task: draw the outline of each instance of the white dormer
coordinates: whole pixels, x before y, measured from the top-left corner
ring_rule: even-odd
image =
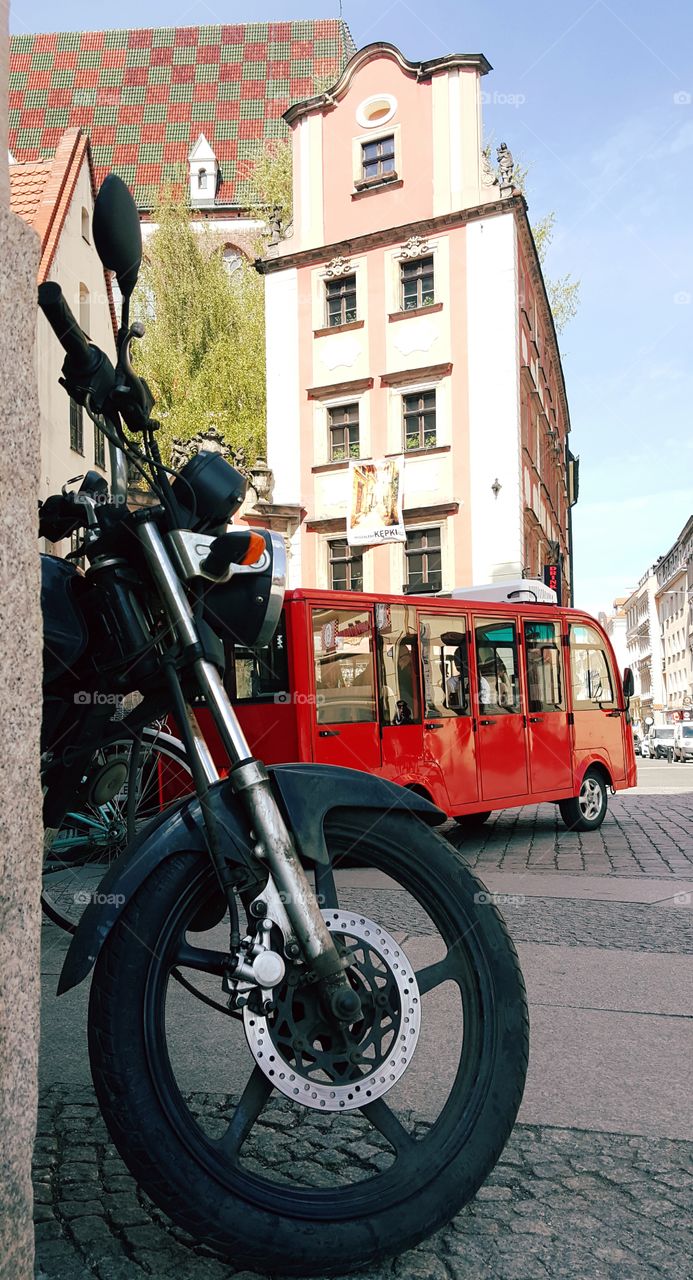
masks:
[[[218,161],[209,143],[202,132],[199,136],[189,156],[190,184],[190,202],[192,207],[209,207],[214,205],[218,178]]]

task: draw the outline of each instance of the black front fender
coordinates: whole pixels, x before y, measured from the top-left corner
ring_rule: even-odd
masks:
[[[59,995],[81,982],[89,974],[107,937],[128,902],[160,863],[180,852],[206,852],[207,846],[199,800],[195,795],[162,813],[140,833],[106,874],[93,901],[86,907],[65,959],[58,986]],[[325,815],[336,809],[374,809],[409,813],[432,826],[446,821],[446,815],[425,798],[381,778],[352,769],[319,764],[292,764],[270,767],[268,772],[303,860],[324,863],[329,861],[324,836]],[[224,835],[224,850],[229,861],[243,867],[253,852],[243,808],[230,783],[223,780],[210,789],[209,802]]]

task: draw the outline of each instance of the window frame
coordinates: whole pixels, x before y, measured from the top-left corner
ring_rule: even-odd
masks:
[[[103,432],[95,422],[94,424],[94,464],[101,470],[106,470],[106,458],[105,437]]]
[[[404,388],[401,392],[402,434],[402,447],[405,454],[420,450],[436,449],[438,438],[437,401],[437,387],[428,387],[413,390]],[[407,444],[407,421],[415,417],[418,421],[417,443],[411,446]],[[433,443],[425,444],[426,436],[431,430],[425,426],[425,417],[433,413]],[[407,409],[407,402],[416,399],[418,403],[417,408]],[[433,397],[432,407],[426,407],[424,403],[426,397]]]
[[[70,395],[69,400],[69,414],[70,446],[71,450],[77,453],[81,456],[84,456],[84,420],[83,407],[75,400]]]
[[[350,458],[361,458],[361,442],[360,403],[357,399],[327,406],[327,445],[328,463],[348,462]],[[333,415],[349,410],[355,410],[355,421],[347,420],[341,423],[333,422]],[[341,431],[343,434],[342,445],[335,445],[335,433]],[[348,433],[355,428],[356,433],[356,444],[352,443]],[[335,448],[344,450],[341,456],[335,456]],[[355,448],[356,452],[351,451]]]
[[[364,549],[357,547],[349,547],[348,540],[345,538],[327,539],[327,560],[329,589],[336,591],[348,591],[363,592],[364,564]],[[345,565],[346,575],[346,586],[336,586],[333,579],[333,572],[335,565]],[[355,585],[352,581],[355,561],[360,563],[360,583]],[[345,556],[336,556],[332,553],[334,548],[343,545],[346,551]]]
[[[399,293],[400,309],[402,313],[424,309],[435,304],[435,254],[431,251],[416,258],[399,258]],[[406,288],[413,280],[415,287],[415,298],[408,303],[406,295]],[[431,282],[430,293],[424,293],[423,281],[430,275]]]
[[[443,564],[442,525],[437,524],[405,528],[405,535],[407,540],[404,547],[404,557],[405,575],[404,589],[407,594],[416,594],[416,588],[410,579],[410,568],[411,560],[414,555],[419,555],[423,556],[426,575],[417,586],[426,594],[442,590],[443,576]],[[438,545],[429,548],[427,544],[424,548],[410,549],[409,540],[411,536],[415,537],[428,535],[436,532],[438,536]],[[432,580],[429,573],[428,558],[430,554],[439,556],[440,564],[438,572],[440,576],[440,584],[434,588],[430,586]]]
[[[325,292],[325,327],[329,329],[336,329],[345,325],[354,323],[358,321],[357,288],[356,271],[346,275],[324,280]],[[336,299],[339,303],[339,320],[333,320],[330,311],[330,303]],[[353,307],[348,306],[347,299],[353,292]]]
[[[606,642],[594,625],[587,621],[571,621],[568,625],[568,638],[571,704],[574,711],[618,709],[618,687]],[[596,699],[592,698],[577,698],[576,693],[577,684],[574,662],[574,654],[578,652],[591,652],[602,652],[610,685],[611,698]],[[593,633],[596,639],[594,643],[586,641],[581,643],[573,640],[573,634],[576,628],[583,628]]]
[[[320,606],[311,606],[309,614],[309,631],[312,674],[315,690],[316,721],[318,725],[333,724],[378,725],[378,699],[376,661],[376,644],[373,607],[355,604],[352,608],[345,606],[327,609]],[[343,640],[349,638],[349,631],[344,631],[339,645],[340,626],[360,626],[367,622],[367,630],[351,633],[351,637],[368,636],[368,654],[350,653]],[[361,672],[355,678],[352,669],[350,678],[341,683],[332,680],[326,681],[318,677],[319,667],[331,672],[335,670],[340,682],[343,674],[341,662],[351,659],[356,666],[366,656],[366,661]],[[315,645],[319,627],[323,634],[328,627],[335,627],[334,643],[328,650],[322,649],[324,657],[320,658]],[[338,689],[348,692],[358,682],[359,692],[352,698],[330,700],[330,691]],[[354,715],[354,709],[360,701],[368,715]],[[363,672],[369,672],[369,679],[362,681]],[[325,622],[321,621],[321,615],[325,615]]]
[[[395,131],[389,131],[376,137],[370,137],[359,140],[360,175],[357,186],[370,186],[389,182],[397,179],[397,145]],[[376,155],[370,159],[366,155],[366,149],[376,147]],[[391,144],[391,154],[383,155],[382,149],[385,144]],[[367,165],[377,165],[375,173],[369,175],[366,171]],[[383,163],[392,162],[392,169],[383,169]]]

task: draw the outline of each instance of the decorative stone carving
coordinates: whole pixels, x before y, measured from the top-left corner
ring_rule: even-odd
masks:
[[[187,440],[177,437],[173,439],[171,451],[171,467],[176,470],[180,469],[184,464],[201,451],[218,452],[244,475],[250,479],[252,474],[243,449],[232,449],[216,425],[212,424]]]
[[[502,194],[513,190],[513,182],[514,160],[511,152],[505,143],[501,143],[497,150],[497,158],[499,173],[499,180]]]
[[[250,473],[251,484],[257,496],[257,504],[272,504],[274,481],[273,472],[264,459],[258,458]]]
[[[401,248],[398,258],[404,260],[413,259],[417,259],[432,252],[431,248],[426,238],[414,234]]]
[[[342,256],[337,256],[329,262],[324,273],[325,278],[331,279],[345,276],[351,274],[353,270],[351,260]]]

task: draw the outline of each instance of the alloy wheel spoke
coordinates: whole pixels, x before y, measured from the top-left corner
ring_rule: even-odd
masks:
[[[273,1084],[256,1064],[226,1130],[218,1142],[218,1148],[227,1158],[236,1159],[241,1148],[253,1127],[273,1090]]]
[[[415,977],[421,996],[449,980],[456,980],[454,948],[451,948],[443,959],[427,966],[415,973]]]
[[[361,1112],[368,1120],[382,1135],[394,1150],[398,1158],[408,1153],[416,1146],[416,1141],[404,1127],[394,1112],[382,1097],[360,1108]]]

